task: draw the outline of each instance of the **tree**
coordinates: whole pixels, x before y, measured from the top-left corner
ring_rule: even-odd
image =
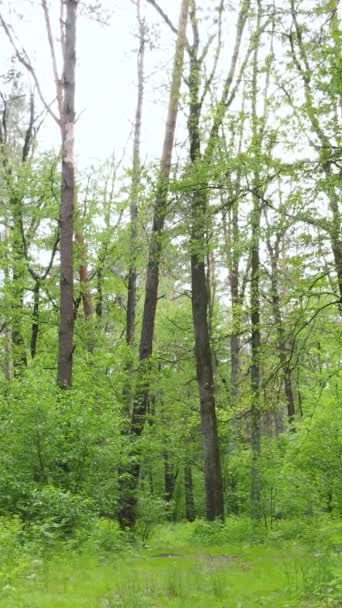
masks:
[[[210,169],[219,131],[227,109],[235,97],[237,86],[232,86],[238,60],[242,37],[247,18],[249,3],[242,1],[237,23],[235,45],[227,77],[225,81],[221,98],[217,106],[205,150],[201,153],[200,123],[203,104],[210,83],[204,83],[204,92],[200,96],[200,73],[203,56],[199,56],[199,36],[196,12],[196,2],[192,6],[193,45],[190,50],[190,63],[189,90],[190,96],[188,125],[192,174],[195,183],[191,198],[191,277],[193,324],[194,328],[196,369],[200,400],[200,410],[202,427],[207,507],[207,519],[224,518],[223,488],[217,430],[216,409],[214,391],[214,382],[208,320],[208,296],[205,265],[206,255],[206,236],[208,228],[208,190]]]
[[[18,49],[13,36],[1,13],[0,18],[1,23],[18,59],[32,76],[40,98],[45,108],[58,124],[61,133],[62,151],[61,205],[60,220],[60,256],[61,260],[60,283],[60,314],[58,363],[57,382],[60,387],[70,387],[72,383],[74,316],[73,261],[75,182],[74,138],[75,116],[75,78],[76,56],[76,23],[78,0],[68,0],[61,2],[62,45],[63,69],[62,78],[59,77],[56,54],[47,0],[42,0],[42,7],[45,19],[56,90],[59,116],[57,116],[46,101],[42,92],[37,75],[26,52]]]
[[[164,141],[156,190],[152,230],[149,249],[146,278],[144,306],[139,352],[140,366],[138,388],[134,400],[131,427],[131,434],[133,438],[138,438],[142,433],[145,422],[148,403],[149,388],[148,383],[148,371],[149,359],[152,353],[154,329],[158,295],[159,273],[162,250],[162,239],[167,209],[168,185],[171,167],[171,162],[175,133],[183,68],[184,52],[186,41],[186,31],[190,0],[182,0],[174,61],[167,118],[165,128]],[[134,527],[136,518],[136,489],[138,484],[140,467],[135,457],[128,473],[128,481],[124,485],[119,512],[119,519],[121,526]]]

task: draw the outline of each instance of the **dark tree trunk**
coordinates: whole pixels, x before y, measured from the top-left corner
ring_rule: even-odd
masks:
[[[95,309],[97,319],[101,319],[103,315],[103,270],[102,263],[98,269],[97,268],[96,275],[96,304]]]
[[[170,458],[168,452],[164,452],[164,494],[166,502],[170,502],[172,500],[175,488],[177,477],[177,472],[175,469],[174,464],[170,462]]]
[[[327,178],[328,184],[328,196],[329,204],[332,215],[332,225],[330,233],[332,251],[333,253],[334,262],[338,285],[339,295],[339,311],[342,316],[342,248],[341,225],[341,213],[339,207],[340,203],[335,188],[335,184],[328,182],[337,177],[332,174],[330,163],[323,163],[323,168]]]
[[[196,511],[195,506],[193,488],[192,471],[190,465],[186,464],[184,467],[184,481],[185,503],[185,509],[186,519],[191,522],[195,521],[196,515]]]
[[[253,518],[257,520],[261,518],[261,484],[260,463],[261,437],[261,396],[260,392],[261,378],[261,339],[260,316],[260,232],[261,216],[260,197],[261,187],[258,166],[258,155],[261,149],[262,129],[259,130],[259,121],[257,113],[258,79],[258,56],[261,33],[261,0],[257,0],[256,38],[253,61],[252,84],[252,150],[254,157],[255,169],[253,173],[253,187],[251,225],[251,320],[251,367],[250,371],[251,387],[251,442],[252,456],[251,479],[251,513]]]
[[[30,347],[32,360],[34,359],[37,353],[37,344],[39,332],[39,315],[40,293],[40,280],[36,278],[33,293],[33,308],[32,319],[31,340]]]
[[[13,219],[12,242],[13,271],[11,287],[11,304],[12,321],[11,325],[13,372],[14,376],[19,376],[27,365],[27,358],[25,342],[23,335],[22,324],[24,304],[24,293],[26,273],[25,250],[22,231],[23,231],[22,221],[21,200],[13,199],[10,204],[13,210]]]
[[[260,354],[261,342],[260,319],[260,298],[259,289],[260,267],[259,249],[260,229],[260,205],[258,197],[253,196],[252,231],[251,266],[251,329],[252,333],[251,340],[251,355],[252,359],[250,372],[251,378],[251,436],[252,458],[251,485],[251,508],[253,518],[258,519],[261,517],[261,495],[259,461],[260,453],[261,431],[260,392]]]
[[[63,77],[62,81],[64,98],[61,119],[62,149],[62,174],[61,197],[60,230],[60,255],[61,259],[60,278],[60,313],[59,336],[58,367],[57,381],[59,386],[66,388],[72,385],[73,355],[74,308],[73,259],[74,213],[75,185],[74,137],[75,117],[75,78],[76,56],[76,30],[77,0],[66,0],[66,10],[64,56]]]
[[[230,275],[230,283],[232,310],[232,322],[231,345],[231,404],[233,407],[237,405],[239,400],[239,387],[240,365],[240,340],[241,318],[241,305],[239,289],[239,238],[238,215],[238,206],[237,203],[233,205],[232,214],[232,231],[233,235],[232,252],[232,261]]]
[[[88,322],[93,316],[93,305],[92,296],[90,291],[89,276],[87,261],[86,246],[84,240],[83,231],[80,226],[79,226],[75,232],[75,242],[77,246],[78,250],[78,255],[80,259],[79,266],[80,290],[83,307],[84,319]]]
[[[210,345],[208,292],[205,263],[207,252],[206,236],[207,232],[207,190],[201,188],[194,191],[191,197],[191,277],[192,299],[192,314],[195,343],[196,372],[200,401],[200,411],[203,447],[206,500],[206,516],[209,521],[218,518],[224,519],[224,507],[223,488],[217,428],[216,409],[214,391],[214,380],[212,364],[212,354]],[[189,84],[190,88],[190,112],[188,126],[190,145],[190,158],[195,178],[202,160],[200,145],[200,129],[199,125],[201,107],[199,99],[200,69],[201,65],[198,56],[198,47],[194,44],[191,55]]]
[[[224,518],[223,489],[218,440],[214,390],[214,383],[208,324],[208,313],[207,290],[204,259],[204,250],[202,254],[192,253],[191,258],[192,309],[195,343],[195,351],[197,380],[199,389],[202,436],[203,440],[205,482],[206,494],[206,516],[209,521],[218,518]],[[200,212],[205,213],[205,209],[198,205],[198,197],[193,196],[193,219],[192,244],[193,249],[198,246],[198,226],[196,221]],[[204,245],[202,240],[200,247]]]

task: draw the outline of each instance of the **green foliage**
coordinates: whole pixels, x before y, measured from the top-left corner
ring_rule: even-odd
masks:
[[[138,505],[138,521],[136,531],[143,544],[148,542],[157,526],[166,520],[167,518],[169,506],[164,500],[154,496],[149,493],[141,493],[139,494]]]
[[[262,605],[268,608],[300,608],[307,606],[314,608],[339,607],[341,599],[341,583],[340,576],[341,556],[325,549],[314,550],[302,540],[285,543],[273,540],[251,545],[248,541],[248,522],[242,521],[235,541],[221,542],[229,535],[222,524],[179,524],[158,527],[147,549],[125,542],[123,534],[113,522],[99,520],[91,530],[88,540],[78,549],[58,545],[39,562],[35,549],[26,542],[19,523],[1,521],[1,549],[0,564],[5,564],[10,575],[0,590],[0,608],[52,608],[72,605],[76,608],[89,608],[94,605],[120,608],[158,606],[188,608],[195,604],[201,608],[221,608],[228,603],[233,608],[256,608]],[[238,521],[227,524],[230,533],[238,528]],[[22,559],[20,568],[15,567],[17,558]],[[317,537],[321,529],[318,525]]]
[[[43,543],[55,542],[57,540],[66,540],[76,536],[76,533],[80,534],[92,526],[95,513],[94,506],[91,500],[68,492],[64,492],[51,486],[46,486],[38,490],[33,490],[26,503],[21,505],[22,515],[26,521],[30,526],[29,531],[37,540],[42,539]]]
[[[24,543],[24,535],[23,526],[18,518],[8,518],[0,517],[0,594],[7,591],[11,590],[16,582],[23,573],[25,573],[33,558]]]
[[[95,524],[88,529],[88,536],[82,549],[84,551],[94,552],[98,556],[101,558],[109,558],[117,553],[127,549],[130,541],[129,535],[120,529],[117,522],[106,518],[96,519]]]

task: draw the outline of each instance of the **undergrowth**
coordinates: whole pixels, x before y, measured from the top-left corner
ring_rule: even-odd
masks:
[[[0,608],[57,608],[61,607],[86,608],[160,608],[164,607],[185,608],[192,606],[217,608],[296,607],[340,608],[342,604],[342,523],[326,517],[313,520],[278,521],[271,530],[256,525],[246,518],[228,518],[225,524],[198,520],[193,523],[158,525],[152,530],[149,538],[120,531],[116,522],[104,519],[95,521],[86,529],[78,529],[73,536],[63,540],[59,535],[53,540],[31,529],[16,518],[0,518]]]

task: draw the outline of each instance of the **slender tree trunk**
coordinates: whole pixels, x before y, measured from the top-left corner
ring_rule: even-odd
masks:
[[[138,87],[138,92],[134,131],[132,179],[130,207],[130,257],[128,273],[127,315],[126,320],[126,343],[133,346],[135,335],[136,304],[137,296],[137,270],[136,266],[137,246],[137,234],[138,204],[141,168],[140,153],[140,146],[142,122],[142,114],[144,90],[144,77],[145,39],[145,25],[140,13],[140,0],[138,0],[137,9],[137,15],[139,26],[139,46],[137,67]]]
[[[59,336],[58,367],[57,381],[59,386],[66,388],[72,385],[73,353],[74,310],[73,263],[74,209],[75,193],[74,129],[75,125],[75,78],[76,56],[76,30],[77,0],[66,0],[66,11],[63,76],[62,80],[63,88],[63,103],[61,119],[62,149],[62,175],[61,198],[60,231],[60,254],[61,258],[60,279],[60,313]]]
[[[252,360],[250,373],[251,375],[251,436],[252,458],[251,497],[251,505],[253,518],[257,519],[261,517],[260,503],[261,495],[259,463],[261,434],[260,391],[260,353],[261,343],[260,320],[260,298],[259,287],[260,269],[259,246],[260,238],[260,203],[257,196],[253,196],[252,229],[251,270],[251,318],[252,338],[251,336]]]
[[[154,331],[158,292],[160,263],[162,250],[162,239],[167,208],[168,185],[171,167],[172,152],[174,142],[183,68],[184,54],[186,42],[186,30],[189,10],[190,0],[182,0],[172,77],[167,118],[165,129],[164,141],[154,209],[154,213],[147,268],[144,305],[139,353],[140,365],[137,392],[134,399],[130,434],[133,440],[139,438],[144,428],[148,406],[149,384],[148,376],[149,360],[152,353]],[[134,527],[136,519],[136,492],[138,484],[140,467],[135,453],[120,487],[120,500],[118,514],[119,522],[122,527]]]
[[[184,481],[185,503],[185,509],[186,519],[192,523],[196,518],[196,512],[194,499],[193,486],[192,472],[191,467],[188,463],[184,467]]]
[[[251,512],[254,519],[259,519],[261,515],[261,483],[259,462],[261,445],[261,413],[260,409],[261,403],[260,385],[261,381],[261,339],[260,316],[260,230],[261,211],[259,197],[260,191],[260,179],[258,167],[253,171],[253,186],[251,226],[252,231],[251,240],[251,367],[250,371],[251,385],[251,439],[252,457],[251,480]],[[258,53],[260,44],[261,8],[261,0],[257,0],[257,12],[256,37],[253,63],[252,86],[252,151],[254,155],[254,161],[256,168],[259,161],[260,146],[261,146],[257,112],[258,80]]]
[[[126,342],[129,348],[127,364],[127,381],[124,390],[124,397],[126,414],[125,426],[126,430],[133,407],[134,393],[134,376],[133,372],[137,297],[137,270],[136,261],[138,250],[138,203],[140,195],[141,168],[140,149],[142,122],[143,99],[144,95],[144,67],[146,39],[146,30],[145,23],[141,15],[141,5],[140,0],[137,1],[137,19],[139,27],[139,45],[137,61],[137,68],[138,90],[134,129],[133,150],[132,182],[130,196],[130,231],[128,279],[127,298],[126,321]]]
[[[212,367],[213,373],[214,383],[215,385],[217,370],[217,359],[213,340],[214,322],[215,303],[216,293],[216,275],[215,262],[214,255],[212,251],[208,251],[207,256],[207,279],[208,301],[208,321],[209,337],[211,353]],[[208,242],[209,247],[209,238],[207,238]]]
[[[81,296],[82,299],[84,318],[87,322],[92,319],[94,310],[91,292],[90,293],[89,274],[87,262],[87,255],[83,232],[82,228],[79,225],[75,231],[75,242],[77,246],[78,250],[78,255],[80,259],[79,264],[79,272]]]
[[[295,403],[292,384],[291,370],[287,361],[288,357],[284,325],[281,313],[278,283],[278,270],[277,261],[274,256],[271,255],[271,278],[272,300],[273,314],[277,332],[278,350],[280,363],[283,371],[284,379],[284,388],[287,405],[287,410],[289,423],[292,424],[294,420],[295,412]]]
[[[238,203],[233,203],[232,212],[229,219],[230,227],[226,226],[226,218],[223,218],[224,235],[228,270],[229,272],[229,279],[231,303],[232,315],[232,324],[230,340],[231,360],[230,387],[230,404],[233,409],[238,404],[239,398],[240,358],[240,340],[241,318],[241,302],[239,286],[239,238],[238,215]]]
[[[37,353],[37,344],[39,332],[39,315],[40,293],[40,280],[36,278],[33,293],[33,307],[32,320],[31,337],[31,341],[30,345],[31,355],[32,359],[34,359]]]
[[[24,303],[24,292],[26,275],[25,252],[22,231],[22,201],[14,197],[10,202],[13,214],[12,245],[12,259],[13,272],[11,286],[11,303],[12,321],[11,325],[13,368],[13,373],[15,377],[20,375],[27,364],[27,358],[25,342],[24,340],[22,326]]]
[[[174,464],[170,462],[170,458],[169,454],[166,450],[164,453],[164,494],[166,502],[170,502],[172,500],[174,492],[177,476],[177,471],[175,471]]]

